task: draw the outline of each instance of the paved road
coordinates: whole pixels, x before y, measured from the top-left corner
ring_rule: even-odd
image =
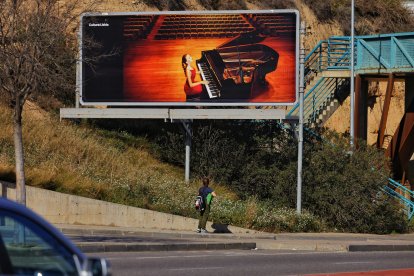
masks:
[[[411,268],[414,274],[414,252],[344,252],[336,253],[277,251],[267,250],[238,251],[187,251],[153,252],[109,253],[94,254],[106,258],[112,263],[113,275],[170,275],[174,276],[199,275],[261,275],[296,275],[360,271],[403,269]]]

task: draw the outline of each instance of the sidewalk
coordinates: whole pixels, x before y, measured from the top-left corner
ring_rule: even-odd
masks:
[[[388,235],[335,233],[285,233],[279,234],[251,232],[246,229],[246,234],[227,234],[217,233],[199,234],[195,232],[177,231],[152,229],[100,226],[72,225],[55,225],[67,236],[74,241],[81,250],[88,253],[94,252],[157,251],[196,250],[226,250],[235,249],[250,250],[254,249],[263,250],[286,250],[309,251],[341,252],[352,251],[414,251],[414,234]]]

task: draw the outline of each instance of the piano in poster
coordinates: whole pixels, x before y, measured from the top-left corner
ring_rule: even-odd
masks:
[[[261,87],[266,86],[266,74],[276,70],[278,61],[279,55],[274,49],[260,43],[266,38],[255,31],[244,33],[212,50],[208,50],[202,51],[202,57],[197,61],[197,65],[200,71],[202,79],[210,82],[205,86],[207,94],[206,98],[215,99],[247,99],[252,97],[261,90]]]

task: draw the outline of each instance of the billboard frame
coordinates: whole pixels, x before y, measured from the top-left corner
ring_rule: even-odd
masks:
[[[86,118],[109,119],[153,119],[176,120],[205,120],[209,119],[216,120],[224,120],[228,119],[235,120],[285,120],[285,109],[216,109],[212,108],[206,109],[186,109],[164,108],[60,108],[60,119],[67,118],[77,119]]]
[[[143,12],[119,12],[83,13],[80,17],[79,40],[79,60],[77,64],[76,85],[77,89],[76,96],[76,107],[79,103],[84,107],[100,106],[129,107],[155,107],[170,107],[168,106],[181,107],[201,106],[210,107],[229,107],[264,106],[292,106],[297,104],[299,95],[299,64],[300,24],[301,20],[299,11],[295,9],[272,9],[268,10],[231,10],[209,11],[165,11]],[[295,38],[296,38],[295,45],[295,101],[290,103],[284,102],[219,102],[215,103],[205,102],[88,102],[83,101],[83,49],[83,34],[84,18],[91,16],[124,16],[147,15],[198,15],[221,14],[242,14],[244,13],[267,14],[271,13],[280,14],[294,13],[296,15]]]

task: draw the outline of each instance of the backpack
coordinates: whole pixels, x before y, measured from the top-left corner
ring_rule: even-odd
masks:
[[[195,203],[195,209],[200,212],[204,210],[205,208],[203,197],[199,195],[200,196],[196,196]]]

